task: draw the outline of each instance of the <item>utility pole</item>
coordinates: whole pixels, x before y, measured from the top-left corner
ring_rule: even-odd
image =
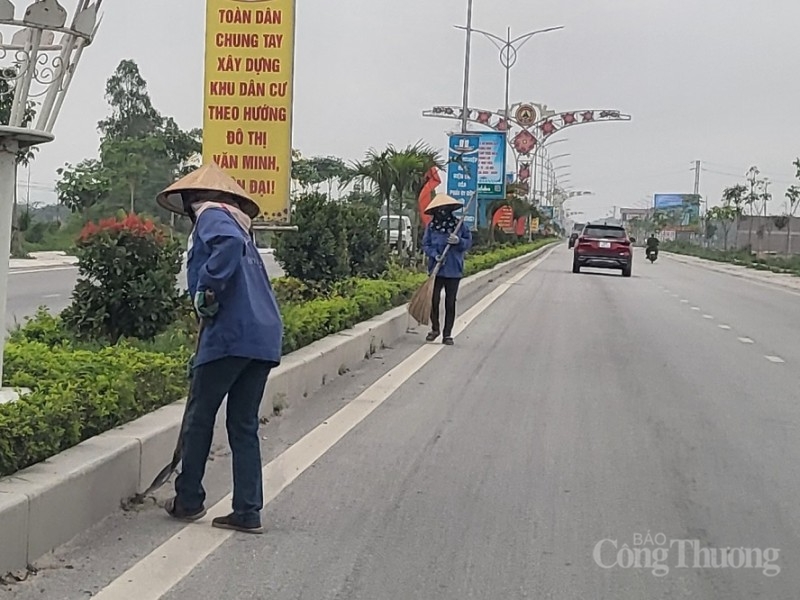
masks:
[[[700,183],[701,161],[697,160],[695,163],[695,174],[694,193],[695,197],[699,195]]]
[[[472,28],[473,16],[473,6],[474,0],[468,0],[468,8],[466,32],[466,39],[464,83],[462,111],[462,133],[467,133],[468,129],[469,115],[469,97],[471,53]]]

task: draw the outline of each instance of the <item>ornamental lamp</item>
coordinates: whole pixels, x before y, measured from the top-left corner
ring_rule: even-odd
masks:
[[[0,0],[0,323],[5,323],[13,204],[18,162],[28,148],[54,140],[53,128],[85,48],[90,45],[101,21],[100,8],[103,0]],[[0,403],[16,396],[9,391],[0,391]],[[0,383],[2,379],[3,344],[0,343]]]

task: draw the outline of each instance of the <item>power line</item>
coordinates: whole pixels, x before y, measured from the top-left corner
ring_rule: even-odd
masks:
[[[773,172],[761,171],[761,174],[769,176],[772,181],[780,183],[796,183],[796,181],[783,179],[787,175],[784,173],[777,175]],[[747,169],[743,170],[739,173],[734,173],[713,169],[703,169],[715,174],[741,178],[746,177]],[[705,164],[711,165],[723,169],[729,169],[733,170],[737,168],[729,165],[723,165],[707,161],[704,161]]]

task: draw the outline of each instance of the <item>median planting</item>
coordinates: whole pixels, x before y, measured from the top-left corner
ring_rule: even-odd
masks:
[[[712,261],[737,265],[762,271],[769,271],[774,273],[800,276],[800,256],[784,256],[778,255],[756,256],[747,250],[719,250],[711,248],[706,248],[693,244],[677,242],[667,242],[662,246],[664,251],[685,255]]]
[[[16,402],[0,405],[0,476],[8,475],[50,457],[89,438],[181,399],[187,391],[186,365],[194,345],[196,327],[189,303],[175,288],[175,277],[180,267],[180,251],[152,221],[127,216],[86,226],[78,242],[80,273],[72,304],[60,316],[41,311],[13,333],[6,344],[4,385],[31,390]],[[313,280],[289,276],[273,281],[285,324],[284,353],[289,353],[405,303],[426,277],[426,273],[385,261],[382,237],[358,235],[344,227],[345,234],[328,240],[343,264],[331,263]],[[552,240],[543,238],[532,243],[520,242],[476,249],[467,259],[466,274],[473,274],[534,251]],[[310,233],[302,228],[299,234],[288,234],[279,245],[279,256],[288,249],[303,250],[298,239]],[[311,235],[308,244],[318,244],[322,237]],[[336,211],[317,198],[333,218]],[[299,259],[297,268],[309,268],[310,263]]]

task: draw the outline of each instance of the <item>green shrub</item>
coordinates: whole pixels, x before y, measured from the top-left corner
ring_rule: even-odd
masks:
[[[153,222],[131,215],[121,219],[105,219],[98,224],[88,223],[82,232],[78,242],[79,278],[73,293],[72,303],[62,314],[64,325],[78,337],[115,343],[122,337],[132,337],[148,340],[163,332],[174,320],[181,300],[176,285],[176,278],[182,267],[182,248],[177,242],[169,242]]]
[[[0,405],[0,476],[7,475],[43,460],[98,434],[130,421],[184,397],[187,387],[185,366],[196,338],[196,325],[190,304],[187,300],[178,304],[177,317],[168,329],[148,340],[121,339],[114,345],[102,347],[96,342],[73,337],[60,318],[42,311],[15,330],[6,346],[4,384],[11,387],[31,389],[31,393],[12,403]],[[289,353],[405,303],[426,279],[426,273],[406,271],[392,265],[382,279],[348,279],[331,286],[325,295],[309,300],[311,292],[303,283],[290,278],[275,280],[276,293],[285,297],[281,307],[285,328],[284,353]],[[500,248],[488,253],[467,256],[466,274],[472,274],[533,251],[551,240]]]
[[[380,214],[378,210],[369,206],[359,204],[343,205],[343,215],[347,231],[346,235],[347,239],[350,270],[348,275],[355,277],[375,278],[383,274],[387,270],[389,258],[389,251],[384,232],[377,227]]]
[[[298,227],[297,231],[282,234],[277,238],[275,248],[275,258],[282,266],[287,275],[305,282],[316,282],[327,284],[347,277],[350,271],[347,236],[347,232],[341,207],[337,204],[329,201],[323,194],[313,193],[302,196],[294,205],[293,222]]]
[[[96,351],[60,346],[50,346],[41,342],[20,341],[7,343],[5,357],[5,384],[17,388],[29,388],[31,393],[12,403],[0,405],[0,476],[7,475],[47,458],[93,436],[130,421],[159,407],[179,400],[186,392],[185,367],[189,352],[183,351],[171,355],[143,351],[123,344]]]

